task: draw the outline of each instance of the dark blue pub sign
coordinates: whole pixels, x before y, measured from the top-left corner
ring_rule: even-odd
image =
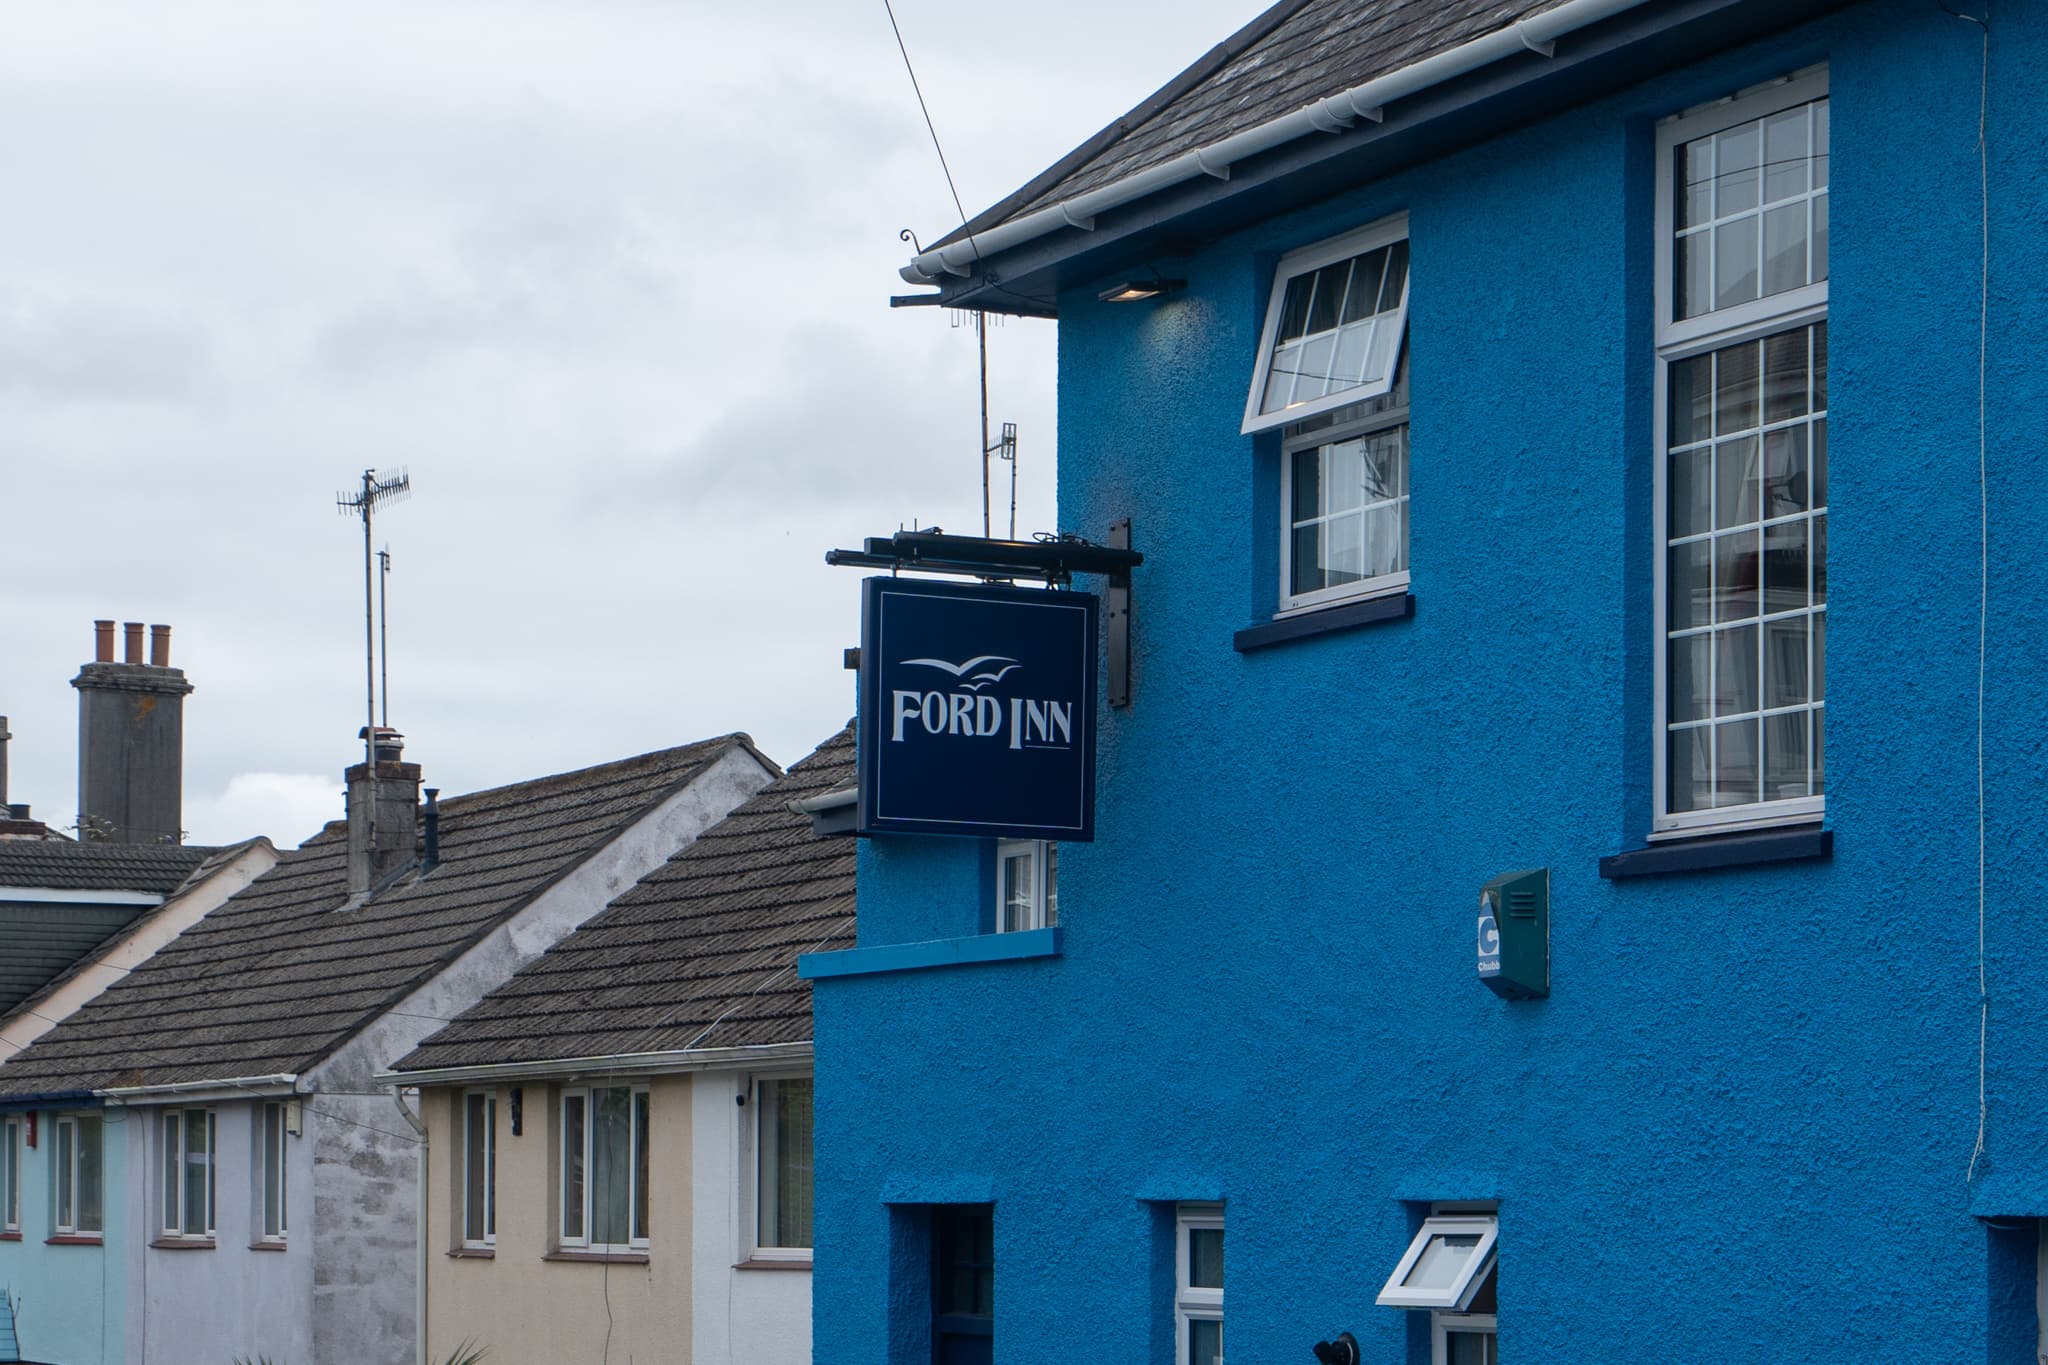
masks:
[[[864,581],[858,733],[859,829],[863,834],[908,833],[1087,841],[1093,837],[1095,742],[1094,696],[1099,600],[1091,594],[877,577]]]

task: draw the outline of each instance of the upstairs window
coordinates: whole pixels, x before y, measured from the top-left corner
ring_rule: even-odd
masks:
[[[1057,844],[1046,841],[1002,840],[997,846],[997,896],[995,927],[997,933],[1026,931],[1058,925]]]
[[[1392,388],[1404,336],[1408,295],[1407,216],[1401,215],[1343,237],[1286,255],[1276,272],[1242,428],[1248,435],[1386,394]]]
[[[1657,670],[1654,834],[1667,836],[1822,818],[1825,784],[1828,490],[1828,390],[1829,110],[1825,73],[1806,73],[1669,121],[1659,128],[1657,395]]]
[[[1393,388],[1381,398],[1352,404],[1288,427],[1283,447],[1280,611],[1309,610],[1349,599],[1406,591],[1409,584],[1409,511],[1408,380],[1405,360],[1398,364]]]
[[[217,1116],[208,1109],[167,1110],[160,1117],[162,1232],[166,1238],[209,1238],[214,1234]]]
[[[103,1231],[102,1121],[97,1115],[66,1115],[57,1117],[54,1138],[54,1202],[52,1228],[57,1236],[99,1237]]]

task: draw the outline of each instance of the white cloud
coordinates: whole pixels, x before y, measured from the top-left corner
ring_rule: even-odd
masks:
[[[327,821],[340,818],[342,811],[342,785],[339,779],[299,773],[251,772],[235,774],[218,795],[186,800],[183,808],[189,843],[218,846],[264,834],[280,849],[291,849],[318,832]]]
[[[743,728],[785,763],[837,729],[852,707],[838,652],[858,635],[857,574],[822,566],[823,551],[910,522],[977,530],[981,497],[974,337],[934,309],[890,310],[909,225],[930,241],[957,221],[881,5],[807,0],[772,6],[534,0],[314,0],[298,5],[110,0],[87,5],[0,6],[0,125],[37,133],[0,141],[0,529],[16,591],[0,594],[0,711],[10,715],[12,800],[71,809],[76,703],[66,681],[89,656],[94,617],[170,623],[195,692],[186,705],[186,787],[194,837],[301,839],[335,815],[363,716],[360,535],[332,506],[365,466],[411,466],[418,492],[376,527],[393,552],[390,712],[431,781],[456,794]],[[1249,17],[1253,0],[1041,0],[1028,23],[994,0],[899,0],[896,8],[970,212],[1017,187]],[[992,419],[1021,426],[1020,530],[1053,528],[1054,329],[1015,321],[990,332]]]

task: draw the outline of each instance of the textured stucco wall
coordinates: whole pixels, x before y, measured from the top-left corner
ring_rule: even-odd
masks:
[[[120,1365],[127,1350],[127,1285],[121,1271],[132,1241],[131,1231],[119,1214],[134,1167],[126,1150],[125,1128],[108,1123],[104,1148],[107,1222],[102,1246],[47,1245],[53,1209],[52,1164],[55,1148],[53,1111],[38,1112],[38,1147],[20,1151],[22,1237],[18,1240],[0,1240],[0,1288],[16,1301],[18,1338],[25,1358],[88,1365]]]
[[[2044,839],[2029,819],[2044,689],[2040,344],[2043,65],[2048,15],[2001,5],[1992,89],[1991,616],[1987,726],[1991,1019],[1988,1156],[1965,1182],[1979,1115],[1976,778],[1978,30],[1925,3],[1885,0],[1631,90],[1156,266],[1190,286],[1156,306],[1105,306],[1078,288],[1061,309],[1061,527],[1098,537],[1124,515],[1148,561],[1135,577],[1135,704],[1103,714],[1097,843],[1061,850],[1064,958],[817,982],[820,1189],[816,1359],[892,1364],[889,1201],[995,1200],[998,1360],[1161,1364],[1154,1200],[1227,1199],[1231,1359],[1288,1362],[1338,1328],[1356,1332],[1370,1361],[1416,1360],[1413,1323],[1372,1300],[1406,1242],[1414,1200],[1500,1200],[1502,1348],[1517,1361],[2027,1360],[2032,1260],[1971,1213],[2048,1214],[2048,1036],[2028,970]],[[1650,823],[1652,131],[1655,118],[1821,60],[1831,63],[1833,162],[1829,862],[1609,884],[1597,859],[1639,844]],[[1239,656],[1230,635],[1270,611],[1278,444],[1237,435],[1271,265],[1280,253],[1403,209],[1412,215],[1413,619]],[[973,848],[900,838],[862,848],[862,944],[971,932],[980,884]],[[1531,865],[1553,873],[1553,998],[1510,1006],[1473,979],[1473,904],[1485,878]]]
[[[425,1099],[431,1139],[428,1250],[430,1359],[441,1359],[467,1340],[488,1346],[491,1365],[557,1365],[564,1361],[690,1362],[692,1291],[691,1080],[670,1076],[650,1082],[650,1247],[645,1265],[543,1260],[556,1242],[557,1140],[552,1127],[559,1089],[541,1082],[524,1082],[524,1135],[511,1137],[509,1086],[498,1087],[497,1247],[491,1259],[450,1256],[458,1244],[459,1089],[435,1089]]]
[[[210,1104],[217,1117],[216,1238],[213,1250],[162,1249],[146,1245],[156,1238],[161,1204],[160,1108],[134,1108],[124,1112],[132,1166],[146,1174],[131,1193],[138,1266],[134,1266],[133,1330],[140,1362],[225,1362],[238,1357],[296,1363],[313,1361],[314,1202],[314,1144],[309,1135],[286,1138],[288,1228],[285,1251],[251,1249],[261,1230],[254,1102]]]

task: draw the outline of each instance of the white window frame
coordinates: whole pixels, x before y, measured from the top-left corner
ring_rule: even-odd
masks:
[[[1669,709],[1669,377],[1677,361],[1828,319],[1828,280],[1682,320],[1675,319],[1675,169],[1677,148],[1697,138],[1828,96],[1828,69],[1820,66],[1749,89],[1725,100],[1664,119],[1656,130],[1655,288],[1656,342],[1653,418],[1655,459],[1653,505],[1654,689],[1652,762],[1654,795],[1651,840],[1819,822],[1825,813],[1825,794],[1675,813],[1670,810]]]
[[[1287,433],[1282,445],[1280,493],[1280,562],[1276,619],[1311,612],[1340,603],[1402,594],[1411,587],[1410,569],[1298,594],[1291,592],[1295,522],[1293,514],[1293,473],[1296,455],[1302,451],[1409,426],[1410,406],[1403,406],[1365,415],[1331,426]],[[1398,380],[1401,360],[1397,353],[1392,378]],[[1412,466],[1406,476],[1412,485]]]
[[[0,1233],[19,1235],[21,1229],[20,1204],[20,1182],[22,1121],[18,1115],[0,1116]]]
[[[158,1110],[158,1127],[159,1237],[163,1240],[211,1241],[216,1237],[218,1162],[218,1115],[215,1109],[203,1107],[181,1107]],[[192,1156],[186,1148],[186,1129],[191,1115],[203,1115],[207,1144],[204,1187],[205,1214],[202,1231],[188,1230],[184,1225],[187,1220],[187,1170]],[[175,1158],[177,1175],[173,1181],[168,1168]]]
[[[1187,1365],[1189,1348],[1189,1322],[1194,1321],[1214,1321],[1220,1323],[1224,1320],[1224,1289],[1190,1285],[1191,1269],[1190,1232],[1198,1230],[1225,1231],[1225,1207],[1222,1203],[1186,1203],[1177,1204],[1175,1211],[1175,1358],[1178,1365]],[[1228,1251],[1226,1241],[1225,1259],[1227,1280]]]
[[[650,1086],[646,1083],[622,1081],[596,1085],[564,1087],[556,1104],[556,1137],[558,1144],[556,1218],[557,1244],[562,1248],[602,1254],[631,1254],[649,1251],[650,1237],[634,1227],[639,1203],[640,1132],[635,1116],[642,1097],[646,1098],[648,1113],[648,1140],[650,1144],[653,1124]],[[626,1243],[597,1242],[593,1239],[595,1186],[595,1095],[606,1090],[630,1091],[628,1127],[627,1178],[627,1215],[629,1239]],[[567,1208],[567,1108],[572,1098],[582,1099],[582,1130],[583,1182],[581,1208],[581,1235],[571,1236],[560,1221]]]
[[[290,1135],[290,1110],[285,1101],[266,1101],[255,1106],[253,1141],[256,1157],[254,1163],[253,1216],[256,1243],[267,1246],[283,1246],[288,1239],[289,1219],[289,1184],[288,1139]],[[278,1197],[278,1226],[273,1232],[268,1225],[267,1197],[274,1172]],[[276,1123],[274,1142],[270,1131],[273,1115]]]
[[[797,1080],[812,1081],[815,1115],[815,1080],[812,1072],[799,1070],[758,1073],[745,1078],[746,1116],[743,1137],[746,1158],[740,1163],[744,1185],[740,1198],[742,1260],[811,1264],[815,1255],[812,1247],[780,1247],[761,1241],[763,1209],[760,1191],[764,1141],[767,1136],[766,1109],[763,1097],[763,1086]],[[813,1218],[816,1212],[815,1191],[816,1143],[813,1139]]]
[[[1376,1299],[1378,1305],[1402,1308],[1442,1310],[1453,1313],[1464,1313],[1494,1262],[1498,1231],[1497,1214],[1444,1214],[1432,1213],[1422,1224]],[[1439,1290],[1409,1288],[1404,1282],[1432,1240],[1440,1236],[1475,1235],[1480,1239],[1455,1281]]]
[[[1438,1311],[1431,1313],[1432,1365],[1449,1365],[1449,1334],[1454,1332],[1476,1334],[1497,1337],[1497,1314],[1467,1314]]]
[[[58,1236],[100,1239],[104,1237],[105,1209],[105,1126],[100,1116],[91,1114],[65,1114],[56,1116],[53,1126],[53,1166],[68,1160],[68,1172],[51,1171],[52,1233]],[[100,1125],[100,1185],[101,1227],[83,1228],[78,1225],[78,1210],[83,1201],[80,1176],[78,1131],[85,1122]],[[71,1207],[67,1212],[62,1203],[62,1187],[67,1176],[71,1194]],[[64,1156],[68,1146],[68,1159]]]
[[[1049,916],[1049,907],[1057,906],[1057,856],[1054,844],[1050,841],[1006,839],[997,841],[996,851],[993,932],[1021,932],[1048,927],[1057,922],[1056,907]],[[1033,895],[1026,916],[1026,922],[1006,929],[1005,918],[1008,907],[1006,876],[1006,861],[1027,856],[1031,861],[1033,876]]]
[[[495,1189],[497,1130],[495,1089],[472,1089],[460,1091],[461,1138],[460,1157],[457,1163],[461,1189],[459,1243],[464,1249],[495,1249]],[[472,1209],[470,1204],[472,1147],[471,1120],[471,1099],[483,1100],[483,1204],[480,1239],[470,1235]]]
[[[1403,280],[1401,300],[1393,317],[1397,334],[1385,376],[1301,404],[1262,414],[1260,409],[1274,355],[1275,343],[1290,280],[1324,267],[1410,238],[1408,214],[1402,212],[1334,238],[1283,255],[1275,271],[1241,431],[1244,436],[1287,425],[1348,405],[1383,396],[1392,389],[1405,346],[1409,299],[1412,287],[1412,250],[1409,273]]]

